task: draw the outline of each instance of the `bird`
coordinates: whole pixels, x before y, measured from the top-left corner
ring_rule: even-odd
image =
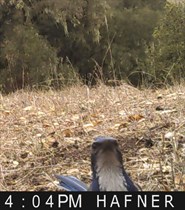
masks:
[[[126,172],[123,165],[123,160],[120,148],[119,147],[117,139],[111,137],[103,136],[99,136],[94,139],[91,148],[91,161],[92,179],[91,183],[89,187],[84,183],[75,177],[74,176],[54,175],[59,181],[58,186],[62,189],[69,191],[80,191],[78,192],[87,191],[140,191],[140,189],[132,180]]]

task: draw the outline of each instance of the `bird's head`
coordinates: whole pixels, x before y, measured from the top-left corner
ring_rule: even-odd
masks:
[[[91,164],[93,173],[98,173],[99,170],[103,167],[109,168],[116,167],[120,168],[120,170],[123,166],[122,165],[123,163],[122,156],[117,140],[111,137],[96,137],[92,145],[91,160]]]

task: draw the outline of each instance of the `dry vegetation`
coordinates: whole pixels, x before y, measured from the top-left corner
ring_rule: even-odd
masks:
[[[100,135],[106,135],[118,138],[122,151],[126,169],[135,181],[141,186],[143,190],[157,190],[161,191],[166,190],[185,190],[185,87],[181,86],[161,90],[145,90],[141,91],[130,86],[124,84],[118,87],[107,87],[101,84],[99,87],[90,89],[84,86],[71,88],[58,92],[51,91],[47,92],[19,92],[6,96],[0,96],[0,190],[26,190],[30,191],[35,190],[57,190],[54,174],[68,174],[76,176],[87,183],[91,182],[90,159],[90,147],[93,137]]]

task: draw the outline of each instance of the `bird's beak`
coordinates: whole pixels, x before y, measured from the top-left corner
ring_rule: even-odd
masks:
[[[114,152],[115,148],[114,144],[111,143],[113,142],[108,141],[106,142],[104,142],[101,146],[101,150],[104,152]]]
[[[120,163],[119,159],[118,158],[118,153],[116,145],[112,142],[108,141],[106,142],[104,142],[99,148],[99,150],[96,157],[97,159],[97,161],[99,161],[103,163],[103,162],[107,164],[112,164],[119,165]]]

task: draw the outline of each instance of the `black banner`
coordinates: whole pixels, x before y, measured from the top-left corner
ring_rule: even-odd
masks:
[[[4,210],[11,209],[9,210],[36,209],[42,209],[47,210],[51,209],[56,210],[61,209],[66,210],[71,209],[76,210],[87,210],[91,209],[96,210],[96,209],[117,210],[121,209],[134,210],[138,209],[141,210],[148,210],[152,209],[165,210],[181,210],[185,209],[185,192],[134,192],[130,193],[126,192],[0,192],[0,209]]]

